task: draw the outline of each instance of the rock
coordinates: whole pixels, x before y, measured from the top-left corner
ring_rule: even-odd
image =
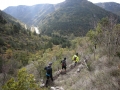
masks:
[[[74,67],[74,66],[74,62],[67,67],[72,68]]]
[[[43,83],[39,85],[41,86],[39,87],[44,87],[46,85]]]
[[[60,89],[60,90],[64,90],[61,86]]]
[[[80,69],[78,67],[77,72],[80,72]]]
[[[51,87],[50,89],[52,90],[56,90],[55,87]]]
[[[49,89],[54,90],[64,90],[63,87],[52,87]]]
[[[81,64],[78,66],[78,68],[76,72],[80,72],[81,70],[84,66],[85,65]]]

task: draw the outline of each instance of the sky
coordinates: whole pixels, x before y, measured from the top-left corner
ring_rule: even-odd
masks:
[[[8,7],[11,6],[25,5],[30,6],[37,4],[43,4],[47,3],[52,4],[56,4],[64,1],[66,0],[0,0],[0,10],[3,10]],[[87,0],[93,3],[104,2],[113,2],[120,3],[120,0]]]

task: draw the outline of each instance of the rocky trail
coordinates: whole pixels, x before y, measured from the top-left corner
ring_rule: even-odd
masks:
[[[49,80],[49,82],[50,90],[67,90],[68,85],[69,86],[73,86],[76,82],[76,79],[79,78],[82,71],[84,69],[87,71],[89,71],[87,65],[86,67],[86,62],[84,59],[84,62],[80,63],[78,63],[74,68],[74,63],[71,64],[67,66],[67,69],[65,74],[64,70],[59,70],[55,72],[53,76],[54,80],[54,82],[53,82]]]
[[[49,81],[49,90],[118,90],[119,86],[118,82],[118,78],[116,78],[112,76],[111,77],[111,72],[116,71],[118,70],[117,66],[108,67],[107,64],[108,66],[108,60],[107,62],[106,56],[104,56],[95,61],[93,59],[93,62],[91,64],[92,70],[87,67],[88,64],[87,59],[88,61],[92,59],[90,59],[86,58],[88,59],[81,58],[81,63],[77,63],[79,64],[73,68],[71,68],[73,64],[68,65],[67,67],[67,71],[66,73],[62,72],[60,71],[62,70],[57,71],[53,74],[54,80],[54,82]]]

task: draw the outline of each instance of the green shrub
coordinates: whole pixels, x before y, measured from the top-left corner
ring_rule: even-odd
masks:
[[[3,63],[2,57],[0,57],[0,73],[2,73],[2,69]]]
[[[34,76],[30,74],[31,75],[27,74],[27,72],[25,68],[21,68],[23,69],[20,69],[16,78],[17,79],[13,78],[12,78],[9,80],[7,82],[3,87],[3,90],[37,90],[38,87],[34,80]]]
[[[3,45],[1,46],[5,45],[4,41],[1,37],[0,40],[0,45]]]
[[[117,55],[120,59],[120,52],[116,52]]]

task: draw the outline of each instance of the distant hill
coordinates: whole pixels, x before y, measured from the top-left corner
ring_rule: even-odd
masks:
[[[5,12],[11,15],[21,21],[25,23],[30,26],[31,25],[37,25],[38,22],[48,14],[54,11],[54,5],[50,4],[37,4],[39,5],[27,6],[23,5],[17,6],[12,6],[14,7],[11,6],[5,9],[4,12]]]
[[[111,2],[108,2],[104,3],[96,3],[97,6],[101,7],[106,10],[114,13],[120,16],[120,4],[119,3]]]
[[[18,23],[22,25],[24,28],[24,23],[22,22],[10,15],[5,13],[6,12],[0,11],[0,17],[3,18],[6,22],[7,23]]]
[[[0,52],[6,52],[6,50],[10,49],[14,50],[18,50],[18,49],[22,51],[23,50],[31,51],[30,46],[31,47],[33,47],[34,44],[34,48],[36,48],[37,46],[35,45],[37,45],[41,46],[40,37],[35,33],[29,32],[31,31],[24,28],[24,24],[18,20],[9,15],[2,11],[0,11],[0,48],[1,46]],[[33,49],[31,50],[33,51],[35,51],[35,49]],[[37,50],[41,49],[38,47]]]
[[[101,8],[86,0],[74,0],[76,1],[70,0],[66,0],[65,2],[61,3],[58,5],[59,7],[56,11],[52,13],[44,19],[39,23],[40,28],[43,32],[43,33],[47,34],[51,34],[51,32],[59,32],[63,35],[69,35],[73,33],[76,36],[85,35],[89,29],[94,28],[94,23],[98,21],[104,17],[108,17],[112,15],[112,16],[116,17],[118,16]]]
[[[62,34],[63,35],[69,35],[73,34],[76,36],[85,35],[89,29],[90,29],[94,28],[95,24],[96,23],[101,19],[104,17],[108,17],[112,15],[114,17],[118,18],[119,21],[119,17],[116,15],[99,7],[92,3],[86,0],[74,0],[76,1],[71,0],[67,0],[63,2],[55,5],[49,4],[40,4],[32,6],[25,6],[9,7],[4,10],[7,13],[28,24],[29,25],[34,25],[38,26],[40,31],[42,31],[42,35],[43,34],[51,35],[51,33],[56,32],[58,32]]]
[[[54,45],[61,45],[62,48],[70,47],[71,44],[67,38],[61,37],[56,35],[52,37],[45,36],[38,34],[35,33],[37,32],[32,32],[29,30],[24,28],[24,24],[23,24],[18,20],[9,15],[2,11],[0,11],[0,75],[3,71],[3,65],[5,64],[1,62],[5,61],[7,63],[6,67],[8,67],[6,73],[10,73],[11,74],[15,73],[14,70],[17,69],[21,68],[23,66],[27,65],[29,61],[33,60],[35,59],[30,59],[31,56],[39,51],[42,53],[37,56],[42,56],[44,51],[49,48],[50,50],[53,46]],[[0,90],[1,90],[1,82],[0,84]]]
[[[42,35],[42,38],[34,32],[32,32],[29,30],[24,28],[24,24],[23,24],[18,20],[9,15],[2,11],[0,11],[0,74],[5,70],[3,70],[4,65],[6,65],[7,69],[8,70],[4,69],[6,70],[5,73],[10,74],[16,73],[15,72],[15,70],[21,68],[23,66],[27,65],[29,60],[30,54],[34,53],[40,50],[52,47],[53,46],[49,43],[48,45],[48,41],[50,40],[46,39],[44,41],[44,37]],[[0,82],[0,90],[1,90],[1,84]],[[5,63],[7,63],[7,64],[3,64]],[[4,60],[4,63],[3,62]]]

